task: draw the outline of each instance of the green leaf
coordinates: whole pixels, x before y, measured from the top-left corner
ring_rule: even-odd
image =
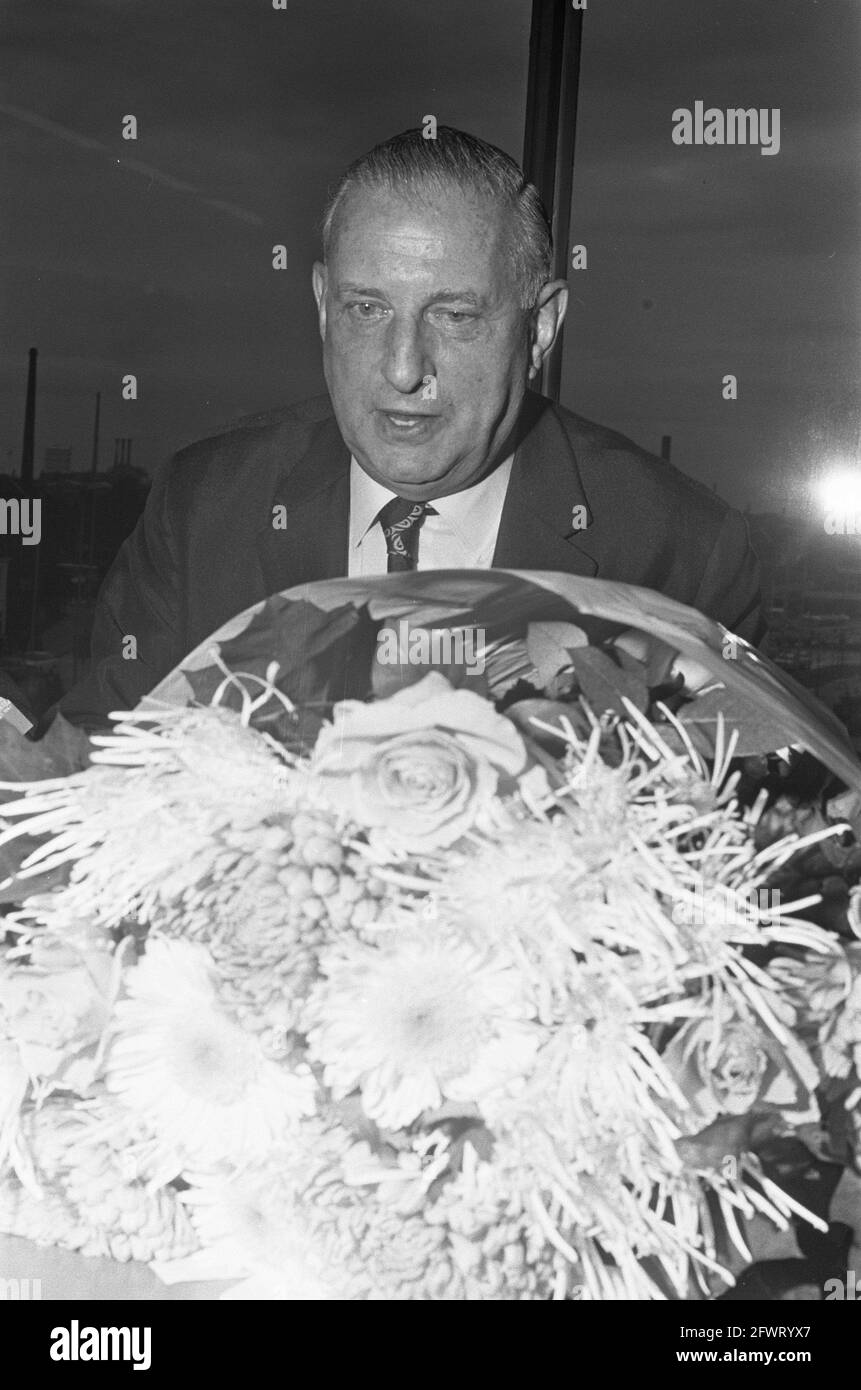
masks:
[[[529,657],[537,672],[541,686],[546,689],[560,672],[571,665],[571,650],[585,647],[588,640],[584,631],[573,624],[565,622],[538,621],[529,623],[526,642]]]
[[[26,898],[47,892],[68,882],[72,866],[67,863],[25,879],[17,878],[17,871],[27,855],[41,843],[40,838],[22,837],[0,847],[0,904],[19,904]]]
[[[798,729],[790,721],[781,719],[779,712],[768,708],[751,694],[723,687],[707,691],[677,712],[677,718],[692,732],[695,728],[704,738],[706,747],[713,756],[718,719],[722,714],[726,733],[736,728],[740,734],[735,756],[741,757],[773,751],[778,747],[789,745],[797,739]]]
[[[21,782],[44,779],[53,775],[51,758],[42,748],[40,743],[29,740],[5,720],[0,720],[0,779],[5,782]],[[8,800],[17,795],[17,791],[0,788],[0,800]]]
[[[298,709],[294,717],[278,699],[271,699],[252,716],[251,724],[298,752],[310,748],[336,700],[365,699],[371,694],[371,673],[377,627],[365,608],[346,604],[327,612],[306,601],[275,596],[262,605],[242,632],[220,644],[220,655],[227,668],[234,673],[264,678],[272,661],[279,664],[274,684]],[[185,669],[184,673],[196,700],[208,705],[225,678],[222,668],[213,665],[198,669]],[[221,696],[224,706],[240,710],[242,697],[235,687],[228,687]],[[253,699],[263,690],[260,681],[242,682]]]
[[[833,821],[844,820],[850,824],[857,840],[861,843],[861,790],[846,791],[840,795],[829,800],[827,804],[828,815]]]
[[[93,745],[84,730],[72,724],[61,714],[56,714],[47,732],[38,743],[38,747],[50,758],[52,769],[51,776],[64,776],[82,770],[90,764]]]
[[[67,776],[82,770],[88,766],[93,746],[85,733],[71,724],[61,715],[57,715],[45,736],[40,741],[31,741],[5,721],[0,721],[0,776],[4,782],[23,783]],[[68,870],[67,865],[20,882],[15,876],[25,858],[44,841],[45,837],[20,836],[0,847],[0,904],[20,902],[24,897],[46,890],[65,880]],[[0,787],[0,821],[2,821],[2,804],[18,798],[22,793],[16,786]]]
[[[92,746],[86,734],[69,723],[59,714],[44,737],[38,741],[31,741],[5,720],[0,720],[0,778],[3,782],[20,783],[69,775],[86,767],[89,763]],[[16,788],[0,788],[0,803],[14,798],[19,794]]]
[[[540,698],[525,698],[510,704],[505,710],[505,714],[528,738],[532,739],[555,757],[561,756],[569,744],[563,730],[562,719],[567,720],[581,738],[588,738],[590,727],[587,717],[579,704]],[[540,720],[542,725],[547,725],[560,730],[558,735],[535,726],[533,719]]]
[[[406,625],[404,643],[400,641],[401,631],[395,626],[395,634],[398,660],[380,659],[387,648],[377,647],[372,666],[372,688],[375,699],[384,699],[421,680],[432,671],[441,674],[455,688],[463,688],[489,699],[490,692],[485,665],[486,656],[480,634],[476,635],[474,646],[461,648],[455,641],[456,631],[438,624],[416,625],[408,619],[401,619]],[[427,633],[429,640],[420,660],[411,657],[410,635],[414,633]],[[453,657],[451,661],[434,659],[435,655],[442,657],[447,653]],[[378,635],[384,628],[394,626],[389,622],[378,629]],[[464,660],[455,659],[460,650],[463,654]]]
[[[595,714],[600,715],[609,710],[627,716],[622,697],[626,697],[640,710],[645,712],[648,706],[648,690],[644,679],[621,667],[606,653],[594,647],[584,647],[571,652],[570,659],[583,694]]]

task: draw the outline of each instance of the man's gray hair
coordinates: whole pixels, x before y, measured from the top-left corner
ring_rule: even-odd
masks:
[[[437,126],[436,138],[426,138],[421,128],[407,130],[382,143],[350,165],[330,195],[324,215],[322,231],[324,261],[329,258],[337,215],[347,195],[356,187],[386,188],[398,193],[439,191],[453,183],[473,194],[483,194],[508,208],[511,214],[510,254],[523,309],[531,309],[552,272],[552,237],[547,215],[536,187],[528,182],[516,162],[500,149],[472,135],[447,126]]]

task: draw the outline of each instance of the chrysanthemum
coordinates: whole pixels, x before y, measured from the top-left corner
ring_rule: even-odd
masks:
[[[0,1185],[0,1229],[45,1244],[55,1244],[90,1255],[140,1261],[184,1256],[197,1246],[193,1228],[171,1182],[178,1170],[176,1157],[158,1173],[149,1162],[157,1156],[150,1139],[134,1116],[127,1116],[110,1097],[98,1092],[90,1102],[73,1104],[57,1095],[23,1116],[17,1167],[19,1175]]]
[[[521,1137],[505,1135],[495,1143],[492,1162],[479,1161],[470,1145],[465,1145],[463,1167],[442,1189],[424,1215],[431,1224],[442,1223],[448,1230],[448,1252],[463,1281],[465,1299],[592,1299],[653,1298],[662,1296],[632,1252],[678,1257],[678,1246],[644,1221],[637,1196],[619,1174],[620,1163],[612,1163],[601,1181],[569,1170],[559,1170],[546,1135],[538,1125]]]
[[[200,1163],[260,1158],[301,1116],[314,1112],[314,1084],[309,1072],[291,1073],[265,1057],[256,1040],[233,1022],[221,1009],[213,984],[210,960],[204,947],[181,941],[151,940],[144,958],[129,977],[129,998],[117,1005],[117,1030],[107,1058],[107,1086],[140,1117],[167,1143],[179,1149],[188,1159]]]
[[[655,871],[640,865],[632,849],[605,844],[599,856],[566,816],[554,822],[520,824],[493,840],[477,838],[457,860],[435,873],[434,891],[440,914],[477,944],[494,943],[516,959],[535,1000],[541,1022],[547,1024],[564,1015],[578,958],[605,959],[620,978],[636,973],[650,993],[672,988],[676,973],[670,923],[665,920],[648,879]]]
[[[0,1039],[0,1173],[15,1143],[20,1121],[20,1111],[29,1087],[29,1078],[16,1045],[10,1040]]]
[[[230,809],[232,824],[254,824],[293,805],[291,763],[274,742],[247,725],[240,714],[216,704],[211,706],[163,707],[155,713],[145,708],[125,714],[110,735],[94,735],[93,742],[100,746],[92,761],[128,769],[140,768],[153,775],[160,773],[175,776],[185,774],[194,783],[197,801]]]
[[[545,939],[549,930],[561,936],[566,949],[584,950],[589,938],[588,923],[576,921],[574,911],[578,895],[595,891],[591,875],[615,850],[605,844],[597,865],[591,854],[591,845],[582,844],[564,821],[528,822],[513,825],[509,833],[495,840],[477,838],[468,850],[444,866],[439,875],[437,891],[442,903],[448,903],[462,921],[473,924],[480,933],[492,936],[539,925]]]
[[[326,1084],[340,1097],[361,1086],[364,1111],[385,1128],[402,1128],[446,1098],[479,1101],[483,1095],[524,1075],[537,1043],[528,1021],[529,1008],[520,974],[509,958],[477,949],[454,932],[444,929],[423,933],[413,930],[396,931],[378,947],[353,941],[326,950],[319,963],[326,979],[312,991],[306,1018],[311,1057],[324,1063]]]
[[[528,1156],[531,1136],[536,1136],[527,1170],[547,1181],[555,1174],[578,1171],[593,1174],[596,1183],[617,1183],[623,1170],[631,1182],[647,1189],[658,1164],[677,1165],[673,1142],[679,1133],[672,1114],[686,1102],[643,1033],[642,1025],[649,1017],[616,981],[596,970],[580,968],[578,986],[573,972],[567,1019],[545,1033],[531,1071],[520,1091],[489,1098],[484,1114],[494,1133],[515,1136]]]
[[[125,717],[112,734],[94,738],[104,748],[93,755],[93,765],[74,776],[27,784],[20,800],[4,803],[4,815],[18,822],[0,836],[0,844],[23,833],[50,837],[24,860],[22,878],[70,861],[73,865],[70,884],[53,903],[46,899],[46,921],[53,908],[113,926],[132,908],[169,903],[223,867],[225,859],[240,857],[220,840],[219,832],[227,826],[234,832],[260,827],[292,806],[292,770],[266,737],[242,725],[239,716],[225,709],[168,707],[154,715],[141,710]]]

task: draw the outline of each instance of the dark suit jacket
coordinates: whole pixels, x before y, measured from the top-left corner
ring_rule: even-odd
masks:
[[[94,617],[91,673],[58,704],[66,718],[83,725],[98,724],[109,710],[130,708],[202,640],[242,609],[282,589],[347,573],[350,456],[339,432],[328,396],[241,422],[231,430],[187,447],[157,473],[141,520],[120,551],[101,588]],[[743,518],[704,487],[620,435],[528,393],[493,560],[496,567],[553,570],[644,585],[697,608],[754,642],[761,636],[758,567]],[[586,506],[589,526],[579,530],[571,527],[574,507]],[[123,659],[123,638],[137,638],[137,660]],[[273,507],[286,507],[286,529],[273,528]]]

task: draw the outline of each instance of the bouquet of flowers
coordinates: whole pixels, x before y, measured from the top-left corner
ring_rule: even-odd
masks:
[[[698,615],[645,592],[564,577],[457,573],[314,585],[240,614],[143,702],[69,761],[2,784],[7,946],[0,964],[0,1229],[89,1253],[150,1262],[162,1277],[241,1280],[230,1296],[342,1299],[633,1299],[705,1297],[732,1281],[729,1255],[749,1259],[744,1222],[762,1214],[782,1228],[796,1215],[823,1225],[769,1176],[756,1151],[775,1136],[821,1137],[823,1096],[851,1135],[861,1089],[861,889],[849,888],[845,939],[806,919],[816,895],[785,903],[772,885],[799,850],[845,837],[844,821],[777,838],[759,833],[768,797],[740,800],[740,752],[761,755],[765,699],[771,744],[805,744],[857,791],[861,775],[838,731],[755,653]],[[433,648],[443,631],[463,641]]]

